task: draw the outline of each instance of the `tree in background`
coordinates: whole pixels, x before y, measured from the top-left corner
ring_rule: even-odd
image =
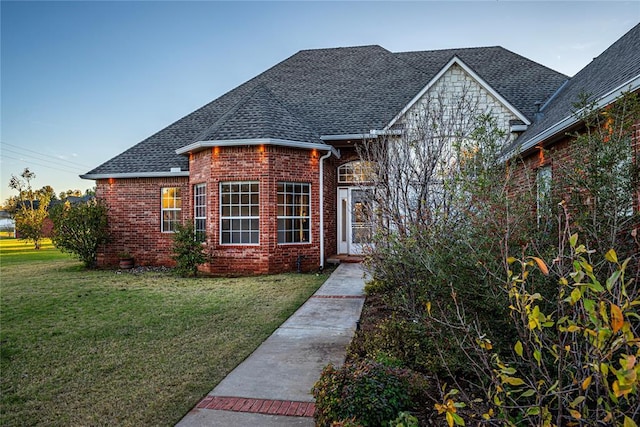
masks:
[[[58,204],[51,209],[50,216],[54,225],[52,239],[55,246],[62,251],[73,254],[84,263],[87,268],[94,268],[97,264],[97,254],[99,246],[108,241],[107,207],[104,203],[95,199],[84,202],[73,203],[66,202]]]
[[[55,195],[52,188],[48,186],[40,190],[32,190],[31,181],[37,176],[26,167],[19,177],[12,175],[10,180],[9,187],[19,192],[15,210],[15,224],[16,231],[23,239],[33,242],[35,249],[39,249],[41,240],[45,235],[43,227],[45,219],[48,217],[48,210],[49,204]]]
[[[74,190],[70,189],[69,190],[62,192],[60,192],[59,197],[60,200],[64,200],[70,197],[82,197],[83,195],[81,191],[82,190],[76,189]]]

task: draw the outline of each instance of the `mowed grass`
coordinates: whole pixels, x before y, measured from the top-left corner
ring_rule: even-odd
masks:
[[[87,271],[76,261],[47,244],[39,251],[14,239],[2,239],[0,243],[0,426],[44,425],[49,426],[171,426],[178,421],[229,372],[246,357],[309,297],[326,279],[327,275],[291,274],[244,278],[213,278],[181,279],[167,273],[149,272],[139,274],[111,271]]]

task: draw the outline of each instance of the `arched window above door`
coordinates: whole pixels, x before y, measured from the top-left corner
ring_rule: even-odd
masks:
[[[342,165],[338,167],[338,183],[343,184],[352,184],[372,182],[375,173],[374,162],[361,160],[357,160]]]

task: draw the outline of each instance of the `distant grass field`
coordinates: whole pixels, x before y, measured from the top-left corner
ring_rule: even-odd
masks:
[[[47,242],[40,251],[15,239],[1,239],[0,247],[0,425],[95,426],[105,425],[144,426],[172,426],[226,375],[264,340],[318,288],[327,276],[290,274],[233,279],[217,278],[182,279],[166,273],[150,272],[135,274],[110,270],[85,271],[79,262],[58,251]]]
[[[31,261],[64,260],[69,260],[72,258],[67,254],[63,254],[53,246],[50,239],[44,239],[41,243],[41,250],[34,250],[34,244],[23,240],[19,240],[12,238],[4,238],[0,240],[0,265],[11,265],[15,263],[23,263]]]

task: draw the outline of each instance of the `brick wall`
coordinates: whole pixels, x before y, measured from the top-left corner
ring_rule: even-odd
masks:
[[[96,187],[96,197],[105,201],[109,210],[109,230],[111,241],[100,250],[98,260],[99,266],[113,266],[118,264],[118,254],[125,251],[133,255],[137,265],[174,265],[171,259],[172,233],[161,233],[161,188],[166,187],[180,187],[182,195],[182,215],[184,219],[190,211],[190,203],[188,183],[188,177],[169,177],[163,178],[116,179],[105,179],[97,180]]]
[[[319,268],[319,158],[323,153],[313,151],[273,146],[247,146],[243,147],[217,147],[192,157],[190,164],[192,175],[191,184],[207,182],[208,216],[206,247],[212,261],[207,268],[209,272],[220,274],[262,274],[296,270],[299,256],[303,272]],[[230,181],[257,181],[259,185],[260,219],[259,245],[220,245],[219,195],[221,182]],[[279,244],[277,233],[277,182],[311,183],[311,243]]]
[[[272,273],[297,270],[299,256],[302,271],[316,270],[320,264],[319,193],[319,157],[326,153],[273,146],[245,146],[241,147],[217,147],[190,155],[190,177],[97,180],[97,197],[105,200],[109,208],[111,242],[101,249],[98,260],[100,266],[112,266],[118,264],[118,253],[128,250],[134,257],[137,265],[173,265],[171,258],[172,234],[161,232],[161,188],[166,187],[180,187],[182,192],[182,220],[193,220],[193,185],[206,183],[207,219],[205,249],[210,261],[202,269],[215,274],[231,275]],[[255,181],[259,182],[260,230],[258,245],[220,245],[220,182]],[[311,184],[311,243],[279,244],[277,238],[277,182],[298,182]],[[325,257],[334,253],[336,244],[335,206],[336,202],[335,165],[333,157],[325,161]]]
[[[565,135],[544,149],[536,147],[520,159],[511,159],[510,164],[513,194],[517,194],[526,191],[532,191],[535,195],[536,187],[536,171],[542,166],[551,165],[553,181],[553,195],[555,199],[569,201],[571,197],[571,193],[580,190],[566,185],[567,180],[565,174],[570,173],[574,161],[583,161],[583,159],[575,159],[573,137]],[[631,143],[631,149],[637,166],[640,167],[640,120],[634,125]],[[638,186],[634,200],[634,208],[636,212],[640,211],[640,186]]]

